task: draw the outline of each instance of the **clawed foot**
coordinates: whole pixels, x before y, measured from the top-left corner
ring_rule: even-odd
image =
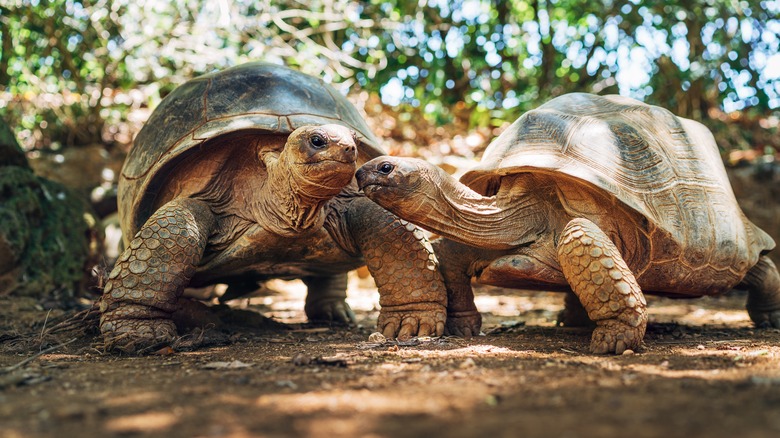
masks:
[[[635,350],[639,348],[645,333],[646,326],[643,323],[636,327],[630,325],[614,319],[597,321],[597,327],[593,331],[590,348],[591,353],[596,354],[621,354],[627,349]]]
[[[482,321],[481,314],[476,310],[471,311],[453,312],[449,313],[447,317],[445,334],[457,336],[468,338],[479,335],[481,331],[481,325]]]
[[[446,310],[444,306],[432,303],[420,310],[421,305],[415,306],[418,308],[410,308],[406,305],[403,309],[395,307],[383,307],[380,312],[377,324],[377,328],[385,337],[390,338],[406,339],[416,336],[440,336],[444,334],[445,330],[445,321],[447,317]]]
[[[166,345],[170,345],[177,335],[176,328],[172,320],[160,319],[147,320],[126,319],[115,321],[103,321],[101,325],[106,351],[118,351],[130,354],[144,354]]]
[[[780,310],[768,311],[764,311],[748,310],[748,312],[750,317],[758,328],[780,328]]]
[[[350,325],[355,324],[356,317],[353,311],[343,298],[325,298],[317,300],[307,301],[305,305],[305,312],[310,322],[331,323]]]

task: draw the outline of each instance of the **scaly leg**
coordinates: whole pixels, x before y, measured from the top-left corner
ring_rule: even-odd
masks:
[[[351,201],[347,216],[349,228],[353,240],[363,256],[379,290],[381,310],[378,320],[378,330],[388,337],[406,338],[412,336],[438,336],[444,333],[447,297],[445,287],[440,274],[437,260],[430,245],[421,230],[396,216],[364,197],[358,197]]]
[[[347,324],[354,324],[356,320],[355,314],[345,300],[348,280],[346,273],[332,276],[318,277],[306,277],[302,279],[308,290],[305,306],[305,312],[310,322],[331,322]]]
[[[108,348],[132,353],[169,342],[176,336],[176,329],[171,317],[179,297],[191,278],[207,244],[209,234],[215,223],[215,218],[207,205],[200,201],[181,197],[169,202],[154,213],[135,236],[128,247],[121,255],[109,276],[100,304],[101,315],[100,328]]]
[[[749,315],[758,328],[771,327],[780,328],[780,275],[772,260],[765,256],[761,256],[758,262],[747,274],[738,288],[746,288],[748,291],[747,310]]]
[[[639,347],[645,333],[647,321],[646,301],[635,278],[613,243],[603,231],[587,219],[578,218],[569,222],[563,231],[558,246],[559,261],[565,277],[590,317],[597,325],[592,335],[590,351],[597,354],[612,353],[619,354],[628,349],[635,349]]]

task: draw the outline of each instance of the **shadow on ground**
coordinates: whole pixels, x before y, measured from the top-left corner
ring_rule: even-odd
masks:
[[[92,335],[73,336],[74,332],[40,336],[48,313],[17,301],[2,303],[5,322],[0,340],[0,437],[78,436],[83,438],[112,436],[263,437],[288,436],[451,436],[655,437],[659,436],[724,437],[780,437],[780,330],[754,330],[743,308],[744,295],[684,301],[651,300],[651,321],[642,351],[620,356],[595,356],[588,354],[589,330],[555,327],[555,317],[564,302],[559,294],[515,292],[492,288],[478,290],[478,307],[485,313],[485,335],[469,339],[447,337],[380,344],[367,342],[376,320],[376,291],[354,276],[350,284],[350,301],[359,317],[359,326],[349,329],[303,325],[303,289],[295,283],[277,284],[278,294],[233,303],[289,324],[250,333],[233,333],[225,345],[139,357],[106,356],[99,351],[99,340]],[[36,352],[71,340],[76,340],[40,356]],[[48,314],[48,326],[59,316]]]

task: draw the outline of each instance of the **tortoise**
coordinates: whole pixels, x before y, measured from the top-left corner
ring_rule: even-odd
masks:
[[[100,329],[109,348],[133,353],[169,342],[177,335],[171,315],[184,288],[227,283],[226,295],[236,296],[258,288],[258,283],[272,278],[302,279],[307,287],[305,313],[310,321],[353,322],[355,317],[346,300],[347,272],[366,264],[379,287],[381,310],[377,326],[387,336],[437,335],[444,331],[446,291],[434,254],[422,231],[360,195],[353,176],[358,164],[383,153],[375,137],[349,101],[321,80],[283,66],[255,61],[199,77],[182,84],[162,100],[138,135],[122,169],[118,187],[119,213],[125,248],[108,277],[100,304]]]
[[[568,291],[563,323],[573,325],[585,315],[596,324],[589,349],[594,353],[618,353],[639,347],[647,325],[645,293],[682,298],[715,295],[737,288],[748,289],[747,311],[756,325],[780,327],[780,277],[774,264],[765,254],[776,245],[766,233],[750,222],[739,208],[711,133],[700,123],[675,116],[667,110],[624,97],[577,93],[562,95],[521,116],[488,146],[479,164],[462,176],[459,182],[439,168],[419,159],[380,156],[366,163],[356,172],[359,186],[369,198],[403,218],[443,237],[432,242],[448,289],[447,333],[478,334],[482,321],[472,299],[471,276],[484,284],[517,288]]]

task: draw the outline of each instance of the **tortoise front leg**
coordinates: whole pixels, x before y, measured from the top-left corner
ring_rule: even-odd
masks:
[[[780,328],[780,275],[774,263],[766,256],[761,256],[758,262],[747,274],[739,287],[748,289],[747,312],[757,327],[769,327]]]
[[[646,301],[635,278],[613,243],[605,233],[592,222],[586,219],[578,218],[569,222],[563,231],[558,246],[559,262],[565,277],[590,317],[597,325],[592,335],[590,351],[597,354],[612,353],[620,354],[627,349],[635,349],[640,346],[646,329],[647,320]]]
[[[177,300],[188,283],[200,261],[215,221],[214,215],[204,202],[182,197],[167,203],[151,216],[135,236],[128,247],[121,255],[109,276],[100,304],[101,315],[100,326],[107,348],[133,353],[151,347],[169,342],[176,336],[176,328],[170,316],[176,308]]]
[[[355,243],[363,256],[379,290],[381,308],[377,324],[380,331],[387,337],[438,336],[443,335],[446,316],[447,293],[439,271],[437,260],[425,236],[417,227],[400,219],[363,196],[351,201],[347,216],[349,228]]]
[[[345,300],[348,281],[348,277],[346,273],[336,275],[321,277],[306,277],[301,279],[307,287],[307,295],[304,309],[308,319],[311,322],[332,322],[348,324],[352,324],[356,322],[355,314]]]

